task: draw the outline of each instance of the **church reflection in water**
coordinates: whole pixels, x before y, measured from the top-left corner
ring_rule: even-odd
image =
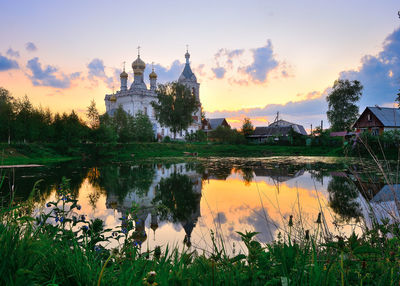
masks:
[[[107,191],[106,207],[117,211],[122,214],[129,213],[133,205],[138,206],[138,210],[135,216],[135,228],[134,239],[141,244],[148,238],[145,229],[145,223],[150,217],[150,227],[155,235],[159,225],[159,220],[168,221],[175,223],[179,223],[183,228],[185,232],[184,242],[189,248],[191,245],[191,235],[200,215],[200,205],[202,186],[202,176],[194,169],[189,165],[182,163],[180,164],[164,165],[158,164],[151,166],[147,166],[145,170],[153,174],[151,183],[148,176],[148,182],[142,181],[147,190],[138,188],[137,180],[131,187],[125,185],[126,177],[119,180],[121,186],[129,188],[122,192],[125,197],[121,197],[121,191],[117,190],[115,184],[112,190]],[[124,167],[120,166],[115,168],[118,174],[127,172],[122,168],[129,168],[132,173],[138,172],[142,174],[144,170],[137,167]],[[152,167],[152,172],[148,170]]]

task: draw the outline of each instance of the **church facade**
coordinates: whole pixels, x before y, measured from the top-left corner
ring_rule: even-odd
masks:
[[[144,61],[140,57],[139,53],[137,58],[132,64],[134,79],[128,90],[128,75],[124,69],[120,76],[120,90],[115,93],[105,95],[106,112],[112,117],[119,106],[121,106],[125,112],[133,116],[140,112],[147,115],[152,123],[155,136],[158,140],[166,136],[173,138],[175,134],[166,126],[162,126],[157,120],[151,102],[157,101],[156,89],[157,83],[157,75],[153,69],[149,76],[149,80],[150,84],[149,89],[144,80],[144,72],[146,65]],[[191,69],[189,60],[191,55],[187,51],[185,55],[186,61],[183,71],[177,81],[189,88],[195,97],[200,104],[199,93],[199,89],[200,85]],[[193,122],[188,129],[176,134],[176,139],[184,139],[186,134],[195,132],[201,129],[201,103],[198,110],[193,115]]]

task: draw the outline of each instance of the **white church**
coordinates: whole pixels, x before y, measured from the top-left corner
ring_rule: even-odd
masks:
[[[105,99],[106,111],[111,117],[119,106],[121,106],[125,112],[133,116],[137,114],[140,111],[148,116],[153,126],[153,130],[157,139],[161,139],[166,136],[173,138],[175,136],[167,126],[163,126],[157,121],[151,102],[158,100],[157,99],[156,91],[157,79],[157,75],[153,69],[149,76],[150,86],[148,87],[144,80],[144,72],[146,65],[144,61],[140,58],[140,54],[138,52],[138,57],[132,64],[134,78],[129,90],[128,87],[128,75],[125,71],[125,67],[120,76],[121,85],[120,90],[113,94],[106,94]],[[200,85],[191,69],[189,60],[191,55],[187,51],[185,55],[186,61],[185,66],[178,80],[178,82],[189,88],[196,97],[197,100],[200,104],[199,93],[199,89]],[[187,133],[193,133],[201,129],[201,103],[198,110],[193,115],[194,120],[191,126],[185,131],[176,134],[176,139],[184,139]]]

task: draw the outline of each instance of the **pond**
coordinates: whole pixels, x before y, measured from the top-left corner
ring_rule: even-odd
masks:
[[[141,234],[135,238],[143,249],[152,249],[156,246],[168,246],[189,247],[205,251],[212,251],[211,230],[218,245],[222,247],[223,240],[225,250],[230,254],[242,251],[238,231],[258,231],[257,239],[262,242],[270,242],[279,236],[293,231],[293,235],[304,235],[304,230],[316,231],[319,213],[322,214],[320,231],[335,234],[348,234],[353,230],[360,232],[362,225],[367,226],[371,224],[371,217],[368,210],[374,203],[369,200],[385,186],[379,179],[372,179],[365,171],[355,174],[354,170],[361,170],[360,165],[335,158],[308,157],[274,157],[257,159],[223,158],[202,159],[177,163],[156,162],[112,163],[91,165],[78,162],[69,162],[56,165],[32,168],[4,169],[0,171],[6,178],[2,188],[3,204],[7,202],[14,181],[15,200],[26,200],[35,182],[41,180],[38,184],[40,192],[35,194],[35,215],[41,211],[48,211],[47,202],[56,200],[56,190],[64,176],[68,178],[72,197],[78,199],[81,209],[76,211],[76,215],[84,215],[89,219],[99,218],[104,221],[106,228],[115,228],[121,224],[121,217],[127,215],[135,205],[135,227]],[[390,202],[389,209],[393,211],[393,198],[381,198],[375,205]],[[292,215],[293,230],[287,227]]]

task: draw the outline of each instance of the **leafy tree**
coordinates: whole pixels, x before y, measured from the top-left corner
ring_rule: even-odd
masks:
[[[246,117],[245,117],[243,121],[243,123],[241,131],[245,137],[246,137],[252,134],[254,130],[254,128],[251,121],[250,122],[250,118]]]
[[[155,137],[152,124],[148,116],[142,112],[138,112],[133,119],[134,138],[137,141],[143,142],[147,142],[152,141]]]
[[[156,119],[163,125],[169,127],[174,134],[174,138],[176,138],[176,133],[187,129],[194,120],[193,117],[193,113],[197,111],[199,104],[196,98],[188,88],[183,85],[176,82],[172,82],[163,85],[159,85],[156,91],[158,102],[151,102],[155,112]]]
[[[86,114],[89,120],[91,128],[94,129],[98,127],[100,123],[99,119],[99,115],[98,111],[96,107],[96,103],[95,103],[94,99],[93,99],[90,104],[87,108],[87,110]]]
[[[25,95],[24,99],[17,100],[15,105],[16,107],[15,130],[15,134],[17,139],[22,140],[25,142],[33,137],[31,136],[32,128],[32,121],[33,107],[28,97]]]
[[[355,103],[359,100],[362,94],[361,92],[363,88],[360,82],[356,80],[352,81],[339,79],[334,82],[333,88],[329,95],[327,96],[328,106],[327,116],[330,123],[333,131],[350,130],[352,125],[358,117],[359,108]]]
[[[224,143],[235,144],[244,144],[247,142],[244,136],[235,129],[231,129],[230,127],[222,126],[218,126],[217,128],[209,133],[209,139]]]
[[[9,92],[9,91],[1,87],[0,88],[0,140],[3,141],[8,140],[9,145],[10,144],[11,138],[12,126],[14,122],[14,115],[15,117],[14,108],[14,99]]]
[[[399,93],[397,93],[397,96],[395,100],[397,102],[399,109],[400,107],[400,90],[399,88]]]

